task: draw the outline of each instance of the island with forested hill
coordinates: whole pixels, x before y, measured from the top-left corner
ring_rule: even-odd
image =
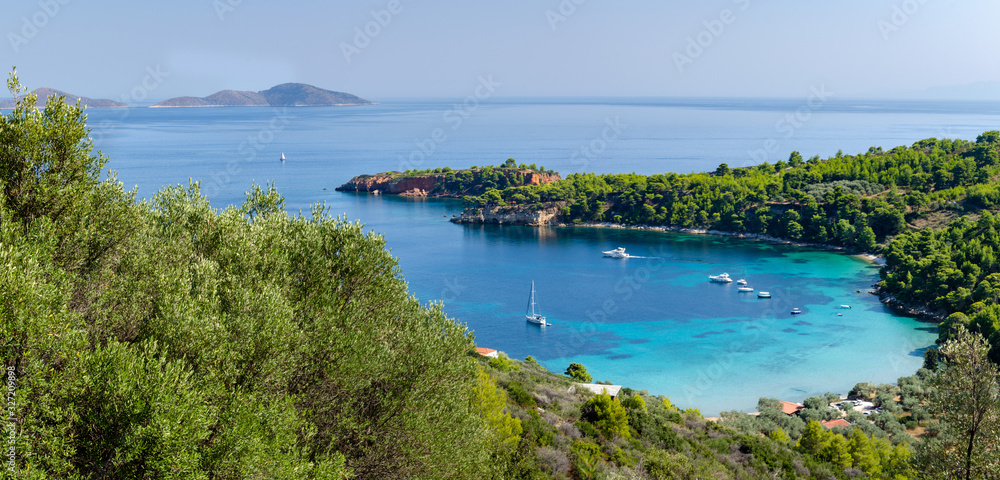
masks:
[[[81,106],[88,108],[120,108],[129,107],[126,104],[108,99],[95,99],[76,95],[52,88],[43,87],[35,89],[31,93],[36,95],[38,99],[42,99],[46,103],[54,98],[60,97],[64,97],[68,103],[80,102]],[[0,108],[5,109],[14,108],[18,102],[23,101],[23,95],[18,98],[12,98],[0,100]]]
[[[156,104],[152,108],[175,107],[220,107],[243,106],[271,106],[275,107],[320,106],[372,105],[376,103],[351,94],[323,89],[311,85],[299,83],[285,83],[260,92],[246,91],[222,90],[206,97],[196,97],[186,96],[172,98]]]
[[[344,192],[362,192],[419,197],[444,197],[459,198],[481,195],[491,190],[549,184],[562,180],[556,173],[534,165],[519,164],[513,159],[509,159],[501,166],[474,166],[467,169],[453,170],[449,167],[421,170],[408,170],[404,172],[387,172],[370,175],[358,175],[335,190]]]

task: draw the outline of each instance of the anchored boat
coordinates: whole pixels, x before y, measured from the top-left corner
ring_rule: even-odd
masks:
[[[537,325],[544,327],[551,324],[547,322],[545,317],[540,314],[535,312],[536,303],[535,300],[535,293],[534,282],[532,281],[531,291],[529,299],[528,309],[531,313],[526,312],[526,322]]]

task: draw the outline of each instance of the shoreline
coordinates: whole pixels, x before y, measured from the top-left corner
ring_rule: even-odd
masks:
[[[576,224],[562,222],[543,225],[539,227],[569,227],[602,228],[648,231],[667,233],[677,233],[693,235],[705,235],[735,238],[787,245],[798,247],[807,247],[843,253],[847,255],[869,263],[881,266],[885,264],[885,256],[862,252],[855,252],[841,246],[797,241],[761,234],[731,232],[718,230],[658,225],[632,225],[607,222],[592,222]]]
[[[884,255],[877,255],[866,252],[854,252],[844,247],[834,245],[795,241],[761,234],[740,233],[717,230],[684,227],[656,225],[631,225],[608,222],[591,222],[576,224],[559,222],[540,225],[517,225],[521,226],[534,226],[538,228],[551,227],[563,228],[567,227],[600,228],[676,233],[692,235],[707,235],[742,239],[786,245],[797,247],[806,247],[841,253],[862,262],[881,267],[885,265],[886,261]],[[896,314],[916,319],[922,322],[938,325],[944,321],[947,315],[931,310],[926,305],[912,304],[901,301],[891,294],[880,289],[876,284],[867,293],[878,296],[881,303],[888,307]],[[456,222],[454,223],[484,225],[487,223],[471,222]],[[461,217],[457,214],[453,219]]]

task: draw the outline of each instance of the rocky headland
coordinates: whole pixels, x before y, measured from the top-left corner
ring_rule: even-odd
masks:
[[[443,172],[417,173],[386,172],[373,175],[358,175],[335,190],[345,192],[362,192],[417,197],[443,197],[460,198],[467,195],[479,195],[489,188],[495,188],[498,180],[510,186],[543,185],[561,180],[559,174],[528,170],[491,168],[489,169],[469,169]]]

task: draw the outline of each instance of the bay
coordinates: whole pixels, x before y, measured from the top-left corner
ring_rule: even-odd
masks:
[[[413,293],[423,301],[444,301],[446,313],[472,328],[480,345],[504,351],[514,358],[533,357],[560,374],[570,362],[582,362],[597,379],[669,396],[678,404],[712,414],[731,409],[752,410],[760,396],[797,400],[826,391],[844,393],[858,381],[891,382],[920,368],[923,350],[937,338],[933,326],[891,314],[868,291],[877,280],[877,268],[857,258],[826,251],[726,238],[611,229],[460,226],[447,221],[461,210],[461,201],[343,194],[332,190],[357,174],[406,169],[497,164],[510,157],[561,172],[652,173],[713,170],[720,163],[738,166],[785,159],[793,148],[806,156],[864,152],[871,146],[889,148],[929,137],[973,138],[997,125],[1000,103],[835,100],[815,106],[797,99],[507,99],[481,103],[458,99],[390,99],[371,107],[303,108],[221,108],[88,110],[93,137],[122,182],[148,198],[165,185],[199,181],[216,208],[240,203],[251,183],[274,182],[294,213],[322,201],[332,214],[343,216],[383,235]],[[726,271],[737,277],[745,271],[751,285],[775,295],[769,301],[736,292],[734,285],[709,284],[706,276]],[[523,316],[531,281],[535,281],[539,305],[553,325],[543,329],[525,324]],[[619,246],[642,258],[605,259],[600,252]],[[793,306],[806,312],[791,316]]]

